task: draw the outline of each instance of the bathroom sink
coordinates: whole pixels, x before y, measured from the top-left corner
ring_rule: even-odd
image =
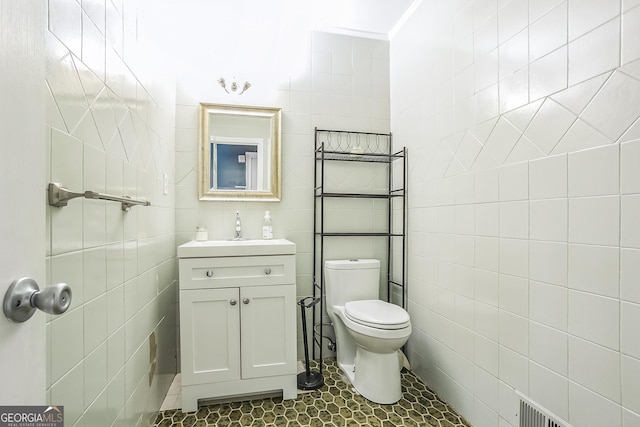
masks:
[[[199,241],[191,241],[179,246],[177,252],[178,258],[194,258],[209,257],[232,256],[249,256],[272,255],[295,254],[296,250],[296,244],[285,239],[257,240],[221,240]]]

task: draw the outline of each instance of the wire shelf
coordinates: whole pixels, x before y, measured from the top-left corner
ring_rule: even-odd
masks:
[[[354,156],[365,155],[365,161],[373,161],[388,162],[388,157],[378,157],[374,155],[385,155],[387,156],[391,154],[391,134],[368,133],[348,131],[324,130],[318,129],[316,132],[316,150],[321,149],[329,156],[334,156],[333,160],[348,160],[354,158],[344,157],[350,155]]]

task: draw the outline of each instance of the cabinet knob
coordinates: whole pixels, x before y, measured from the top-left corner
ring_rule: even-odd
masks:
[[[244,298],[242,302],[243,302],[244,305],[249,304],[250,300],[248,298]]]
[[[206,272],[206,276],[208,277],[212,277],[213,275],[213,271],[211,270],[207,270]]]
[[[232,299],[231,301],[230,299],[230,304],[231,306],[235,306],[237,303],[238,302],[234,299]]]
[[[270,267],[266,267],[264,271],[264,272],[266,275],[270,275],[271,273],[271,269]]]

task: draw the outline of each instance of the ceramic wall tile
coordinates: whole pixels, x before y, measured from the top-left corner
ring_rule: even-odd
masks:
[[[517,390],[529,389],[528,358],[506,347],[500,346],[499,353],[500,378],[506,383]]]
[[[637,390],[633,383],[633,379],[638,377],[640,374],[640,360],[624,356],[622,356],[622,398],[624,406],[637,413],[640,408],[640,402]],[[631,416],[628,423],[632,423]]]
[[[620,249],[620,296],[622,300],[638,303],[640,303],[640,290],[636,284],[640,273],[640,250],[632,249]]]
[[[589,104],[582,115],[585,121],[590,124],[613,141],[618,140],[629,128],[637,119],[640,112],[640,108],[634,100],[640,95],[640,81],[616,70],[604,84],[602,88],[596,95],[593,102]]]
[[[502,310],[499,310],[499,328],[500,332],[499,339],[500,345],[504,346],[522,355],[527,356],[529,355],[529,322],[527,318]]]
[[[554,156],[530,162],[529,169],[529,193],[531,199],[541,199],[561,197],[567,197],[568,178],[567,171],[567,157],[563,155],[558,156]]]
[[[529,249],[527,240],[517,239],[512,239],[500,238],[500,272],[506,274],[514,275],[520,277],[527,277],[529,268]]]
[[[500,168],[499,173],[499,193],[501,201],[522,200],[528,199],[529,191],[528,186],[529,182],[528,169],[529,166],[527,162],[524,162]]]
[[[640,248],[640,228],[635,220],[640,212],[640,195],[626,195],[621,197],[621,232],[620,245],[623,247]]]
[[[635,326],[640,318],[640,305],[626,302],[622,302],[620,305],[620,327],[621,331],[620,340],[620,348],[623,353],[640,360],[640,341],[636,333],[634,332]]]
[[[475,279],[475,290],[474,294],[476,299],[477,300],[495,307],[499,307],[499,275],[494,272],[482,270],[476,270]]]
[[[616,351],[620,349],[620,341],[618,338],[620,335],[620,304],[617,299],[600,296],[573,290],[569,290],[568,303],[569,307],[568,318],[568,331],[571,334],[596,343]]]
[[[67,48],[77,56],[80,57],[81,53],[82,29],[81,9],[79,4],[67,2],[62,0],[59,0],[49,3],[49,30],[57,36]]]
[[[85,356],[92,352],[106,340],[107,336],[107,298],[105,294],[86,303],[83,307],[84,314],[83,319],[83,336],[84,352]]]
[[[499,305],[500,309],[504,310],[517,315],[527,318],[529,314],[529,284],[528,280],[512,276],[504,275],[500,275],[499,280]]]
[[[497,307],[477,301],[475,305],[475,332],[492,341],[499,342],[499,310]],[[479,350],[477,343],[475,348]],[[484,369],[488,369],[486,365]]]
[[[476,205],[475,218],[475,233],[480,236],[491,237],[499,237],[499,203],[488,203],[486,204],[482,204]]]
[[[474,391],[476,395],[481,396],[480,400],[495,411],[499,408],[499,382],[497,378],[481,368],[476,367],[474,371]]]
[[[499,40],[501,44],[508,40],[521,30],[527,26],[528,22],[528,2],[523,0],[511,0],[498,9],[498,20],[499,24],[498,28]]]
[[[568,373],[568,337],[567,333],[546,326],[535,322],[530,322],[528,334],[529,338],[530,357],[535,363],[553,371],[558,374],[566,377]]]
[[[84,411],[84,380],[83,363],[80,362],[69,370],[61,379],[51,386],[50,391],[50,396],[51,402],[65,402],[65,423],[75,423],[80,417]]]
[[[640,141],[633,141],[620,144],[620,192],[623,194],[636,193],[640,193],[640,178],[638,169],[633,167],[640,158]]]
[[[554,414],[562,419],[568,419],[569,412],[568,409],[568,381],[566,376],[560,375],[536,363],[530,363],[530,394],[532,399]]]
[[[530,319],[543,324],[563,331],[567,331],[568,307],[568,293],[565,287],[550,285],[538,282],[531,281],[530,286]]]
[[[569,379],[619,404],[621,400],[620,376],[621,370],[619,353],[612,350],[578,338],[569,337],[569,356],[568,360],[569,372]]]
[[[579,425],[583,424],[604,425],[608,423],[615,425],[621,425],[621,412],[620,407],[610,400],[602,396],[577,383],[569,382],[569,422]]]
[[[615,298],[619,297],[619,249],[615,247],[611,247],[584,245],[578,245],[570,244],[568,252],[568,286],[571,288],[594,293]]]
[[[480,334],[476,334],[475,339],[475,360],[478,365],[493,375],[498,377],[499,363],[499,346],[497,342],[487,338]]]
[[[627,10],[622,16],[622,54],[621,63],[626,64],[640,58],[640,51],[638,48],[638,41],[640,34],[637,28],[634,24],[640,17],[640,9],[636,8]]]
[[[514,397],[508,386],[519,388],[573,425],[608,424],[618,427],[632,419],[634,400],[621,401],[620,361],[624,325],[614,320],[640,301],[637,285],[636,199],[636,152],[638,109],[637,35],[639,30],[630,24],[639,12],[637,0],[594,2],[553,0],[527,1],[497,1],[497,15],[493,15],[493,1],[459,2],[454,15],[433,4],[421,4],[418,16],[437,16],[439,25],[427,29],[411,19],[391,43],[391,97],[402,94],[390,108],[395,141],[420,154],[420,161],[408,181],[415,186],[428,177],[430,187],[439,189],[436,200],[427,194],[422,202],[450,206],[458,201],[445,193],[455,190],[446,182],[468,173],[474,176],[474,200],[464,199],[475,207],[474,239],[476,321],[475,362],[505,385],[505,402]],[[495,372],[495,301],[490,290],[498,273],[499,310],[525,317],[554,335],[571,337],[571,343],[564,345],[569,364],[560,357],[552,368],[533,359],[534,349],[529,347],[529,358],[518,359],[513,340],[498,349],[499,367]],[[455,50],[463,47],[470,36],[474,43],[473,64],[465,64],[464,82],[473,69],[475,113],[471,124],[460,119],[467,103],[452,83],[461,79]],[[423,73],[433,92],[397,90],[412,73],[403,70],[413,64],[439,63],[437,71]],[[509,405],[504,403],[498,411],[503,426],[516,425]],[[596,359],[613,380],[600,373],[588,378],[586,365]],[[510,369],[525,363],[537,381],[528,382]],[[452,269],[470,277],[469,265],[454,257]],[[488,404],[476,395],[477,409],[484,414]],[[518,211],[518,202],[529,204],[528,215]],[[444,285],[449,275],[443,273],[434,285]],[[438,367],[447,362],[436,356],[430,360]],[[458,282],[457,287],[469,298],[469,288]],[[595,304],[599,315],[588,316]],[[528,283],[527,299],[521,294]],[[442,37],[441,28],[452,36]]]
[[[620,198],[617,196],[607,196],[603,197],[595,197],[575,198],[569,199],[569,242],[576,243],[617,246],[620,240],[619,232],[620,222]]]
[[[568,157],[569,197],[591,196],[619,194],[620,167],[620,157],[618,144],[599,148],[572,153]]]
[[[116,203],[86,199],[73,199],[65,207],[49,209],[47,222],[50,226],[50,257],[52,278],[57,282],[68,282],[73,290],[72,311],[51,320],[48,347],[50,366],[48,393],[53,404],[65,405],[65,420],[72,424],[110,425],[125,410],[125,395],[115,400],[113,381],[125,366],[124,325],[136,316],[136,305],[125,319],[126,304],[123,282],[155,270],[156,266],[175,256],[174,235],[175,225],[174,215],[165,214],[168,207],[173,207],[173,197],[156,190],[164,173],[169,174],[170,187],[174,182],[175,82],[161,74],[148,75],[148,51],[134,46],[136,39],[126,34],[138,12],[110,2],[91,0],[83,2],[54,1],[48,3],[47,57],[51,59],[46,81],[54,108],[49,109],[51,128],[51,149],[48,153],[50,168],[46,178],[77,192],[88,191],[150,199],[152,207],[136,207],[127,213]],[[137,251],[139,238],[151,239],[160,243],[154,247],[154,255],[138,260],[147,253]],[[143,344],[156,325],[146,320],[139,328],[136,347],[147,348]],[[146,295],[147,307],[155,307],[160,314],[168,308],[156,297],[150,298]],[[179,111],[180,125],[197,129],[197,120],[189,124]],[[175,352],[175,343],[163,342],[161,351]],[[142,405],[153,411],[156,403],[144,401]],[[152,388],[161,394],[163,385],[153,384]],[[146,373],[137,372],[139,382]],[[174,272],[167,282],[176,281]],[[146,213],[138,215],[139,209],[147,209]]]
[[[475,236],[475,268],[498,272],[499,252],[499,239],[495,237],[483,237]]]
[[[529,44],[529,35],[526,29],[521,31],[500,45],[498,54],[500,59],[499,64],[499,78],[503,79],[524,68],[528,65],[529,61],[528,49],[527,48]]]
[[[568,273],[568,249],[566,243],[539,241],[530,241],[530,279],[551,284],[566,286]]]
[[[499,200],[499,169],[491,169],[486,171],[475,173],[475,203],[490,202],[495,202]]]
[[[576,119],[575,115],[551,99],[546,99],[540,108],[527,129],[526,128],[525,134],[534,144],[544,152],[548,154],[552,153],[554,149],[561,139],[572,125]]]
[[[518,201],[516,202],[501,202],[499,212],[499,221],[500,237],[525,239],[529,237],[529,202],[525,201]]]
[[[570,0],[568,9],[569,39],[573,40],[581,35],[586,33],[599,26],[609,20],[620,14],[620,5],[616,2],[607,1],[603,2],[594,1],[572,2]]]
[[[529,25],[529,42],[530,58],[532,62],[559,48],[567,44],[567,29],[566,25],[567,17],[567,2],[560,2],[559,5]],[[534,7],[530,3],[530,10]],[[566,69],[564,74],[566,77]]]
[[[567,221],[568,219],[568,203],[567,199],[550,199],[548,200],[539,200],[530,202],[530,238],[533,240],[542,240],[562,242],[567,241],[568,231]]]
[[[84,363],[84,405],[85,409],[90,407],[94,401],[105,389],[108,382],[107,371],[107,347],[106,342],[104,342],[85,358]],[[104,417],[105,409],[101,407],[102,413]]]
[[[561,91],[567,88],[567,52],[566,47],[563,46],[530,64],[529,70],[530,84],[529,88],[530,92],[529,94],[530,100],[537,100]]]
[[[66,316],[58,318],[51,322],[50,329],[51,344],[48,349],[49,357],[51,362],[50,375],[51,383],[47,385],[49,387],[69,372],[76,364],[80,363],[84,355],[83,348],[83,341],[76,338],[83,336],[82,320],[83,316],[83,312],[82,307],[69,312]]]
[[[529,16],[530,22],[534,22],[557,7],[563,4],[566,8],[566,0],[541,0],[543,1],[531,2],[529,4]]]
[[[605,24],[596,28],[572,41],[568,45],[568,81],[569,85],[574,85],[597,75],[614,69],[620,65],[620,56],[619,52],[620,40],[620,18],[615,18]]]

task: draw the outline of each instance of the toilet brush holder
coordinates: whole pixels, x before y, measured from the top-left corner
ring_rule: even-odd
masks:
[[[325,383],[321,372],[312,372],[310,366],[306,317],[306,309],[310,308],[315,305],[320,301],[320,297],[315,298],[311,297],[305,297],[297,302],[301,309],[301,315],[303,334],[303,342],[305,361],[305,370],[297,375],[297,388],[301,390],[315,390],[319,388]]]

